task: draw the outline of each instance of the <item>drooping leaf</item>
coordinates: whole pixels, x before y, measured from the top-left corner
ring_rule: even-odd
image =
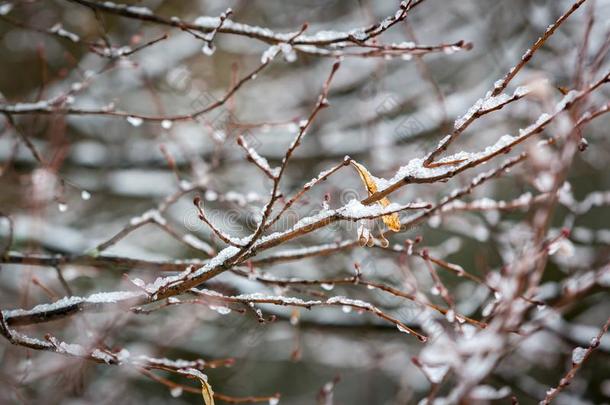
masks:
[[[208,382],[207,375],[198,370],[193,368],[188,368],[190,369],[178,370],[179,373],[186,375],[191,378],[197,378],[200,382],[202,386],[202,394],[204,405],[215,405],[214,398],[214,393],[211,386]]]
[[[373,194],[377,192],[377,187],[376,183],[371,175],[366,168],[362,165],[352,160],[351,163],[356,169],[367,189],[369,195]]]
[[[401,226],[399,217],[397,213],[391,213],[393,214],[386,215],[382,217],[383,222],[388,226],[388,228],[395,232],[400,231]],[[379,200],[379,202],[384,208],[390,205],[390,202],[388,198],[385,197]]]
[[[359,245],[362,247],[367,246],[369,246],[372,240],[369,229],[367,229],[364,225],[360,224],[357,232]]]
[[[202,385],[202,394],[204,402],[205,405],[214,405],[214,393],[211,386],[207,381],[207,380],[200,379],[200,381]]]
[[[377,185],[372,176],[366,168],[362,165],[352,160],[351,163],[356,169],[362,181],[367,189],[369,196],[377,192]],[[392,213],[394,214],[389,214],[382,217],[383,222],[387,225],[390,230],[397,232],[400,230],[400,221],[399,217],[397,213]],[[378,201],[381,206],[386,207],[390,205],[390,201],[386,196]]]

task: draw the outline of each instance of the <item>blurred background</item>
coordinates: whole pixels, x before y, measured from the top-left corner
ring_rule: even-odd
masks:
[[[87,253],[174,193],[190,184],[203,184],[200,190],[186,193],[163,213],[176,238],[151,223],[139,228],[105,250],[104,254],[153,261],[207,259],[206,251],[225,247],[198,218],[191,199],[202,194],[207,214],[224,231],[240,238],[252,232],[272,183],[246,159],[235,138],[241,134],[275,167],[314,105],[334,59],[299,53],[292,63],[279,56],[224,105],[194,120],[163,123],[93,115],[14,115],[16,128],[27,135],[49,166],[42,169],[5,115],[0,118],[0,213],[10,216],[14,226],[10,252],[77,255]],[[569,1],[536,0],[458,1],[427,0],[412,11],[406,21],[384,32],[379,42],[451,43],[462,40],[472,43],[472,49],[393,58],[345,57],[328,94],[330,107],[321,112],[291,161],[281,185],[284,195],[292,195],[316,175],[349,155],[379,177],[391,178],[400,166],[431,151],[459,117],[516,63],[541,33],[573,3]],[[339,375],[334,391],[334,404],[415,404],[427,395],[431,384],[411,362],[423,345],[369,314],[346,313],[339,308],[294,309],[261,305],[264,315],[276,314],[277,321],[263,324],[249,314],[222,314],[210,307],[180,305],[142,315],[120,312],[79,315],[73,318],[21,328],[34,337],[50,333],[72,342],[98,342],[138,354],[171,358],[236,359],[232,366],[205,370],[216,392],[237,396],[281,394],[280,404],[314,404],[320,390]],[[223,97],[230,85],[257,67],[268,45],[239,35],[216,34],[214,55],[202,53],[202,41],[182,30],[100,12],[69,1],[2,1],[0,11],[0,99],[7,104],[47,100],[72,89],[73,106],[85,108],[108,106],[135,113],[167,115],[191,112]],[[199,394],[176,392],[130,369],[97,364],[15,347],[0,341],[0,402],[66,404],[202,403]],[[568,369],[573,346],[586,344],[609,315],[608,276],[592,284],[582,299],[562,309],[557,321],[534,334],[508,355],[485,383],[498,388],[509,386],[511,394],[496,403],[509,403],[512,394],[523,404],[537,403]],[[524,100],[476,122],[452,150],[479,151],[503,135],[524,128],[562,97],[559,87],[572,88],[589,6],[596,5],[589,50],[598,50],[608,39],[610,1],[587,2],[551,38],[515,80],[511,88],[545,78],[556,91],[546,100]],[[277,1],[152,0],[123,2],[148,8],[158,15],[192,21],[201,16],[218,16],[231,6],[234,21],[292,33],[308,22],[307,33],[349,30],[378,22],[397,11],[398,1]],[[518,253],[515,233],[530,214],[524,209],[511,212],[487,211],[437,217],[407,233],[394,234],[392,244],[420,235],[431,252],[482,277],[498,270]],[[399,287],[412,273],[431,300],[429,276],[420,260],[376,249],[359,248],[263,268],[276,277],[327,278],[353,275],[355,262],[367,278]],[[555,213],[552,229],[570,226],[572,255],[552,255],[543,282],[551,300],[566,279],[580,276],[609,262],[610,216],[603,203],[578,216],[562,205]],[[1,309],[27,308],[68,295],[52,267],[3,263],[0,272]],[[581,201],[592,192],[610,190],[608,117],[604,115],[585,128],[589,148],[577,156],[568,179],[574,200]],[[134,287],[123,275],[151,282],[159,275],[158,269],[140,265],[130,268],[66,264],[60,269],[74,296]],[[274,229],[281,230],[329,205],[332,209],[367,194],[356,172],[348,167],[313,189]],[[557,404],[597,404],[610,402],[610,342],[605,339]],[[470,198],[510,199],[539,190],[529,165],[477,189]],[[401,299],[354,286],[318,287],[316,294],[343,295],[373,302],[408,324],[414,308]],[[461,312],[479,320],[490,291],[469,280],[443,274]],[[470,183],[478,168],[439,185],[410,185],[391,195],[392,202],[436,201],[456,187]],[[226,293],[262,293],[302,296],[302,292],[279,289],[228,272],[212,280]],[[355,223],[331,226],[281,247],[298,248],[356,237]],[[96,54],[84,41],[134,48],[165,35],[169,37],[126,57],[111,59]],[[8,221],[0,218],[0,250],[10,242]],[[79,41],[43,32],[57,27],[79,36]],[[600,74],[610,65],[604,57]],[[608,99],[608,88],[597,97]]]

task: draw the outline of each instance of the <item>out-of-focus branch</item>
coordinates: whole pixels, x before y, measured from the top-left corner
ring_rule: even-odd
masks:
[[[577,347],[572,354],[572,365],[570,369],[555,388],[552,388],[548,390],[544,399],[539,403],[543,405],[548,405],[571,383],[579,369],[581,368],[583,363],[590,357],[594,350],[598,348],[602,338],[607,332],[610,326],[610,318],[609,318],[602,327],[598,334],[592,339],[590,345],[586,348]]]

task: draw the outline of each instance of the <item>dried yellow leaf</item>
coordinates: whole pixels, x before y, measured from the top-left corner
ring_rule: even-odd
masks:
[[[198,369],[188,368],[189,369],[178,370],[178,373],[188,376],[190,378],[195,378],[199,380],[202,386],[202,394],[204,402],[204,405],[214,405],[214,393],[211,386],[208,382],[208,377]]]
[[[202,394],[204,402],[204,405],[214,405],[214,393],[210,384],[205,380],[200,378],[200,381],[202,385]]]
[[[352,160],[351,162],[356,169],[367,189],[369,195],[373,194],[377,192],[377,186],[371,175],[366,168],[362,165]]]
[[[395,232],[400,231],[401,226],[399,217],[397,213],[386,215],[382,217],[383,222],[388,226],[388,228]],[[391,204],[388,198],[382,198],[379,202],[384,208]]]
[[[362,165],[352,160],[351,162],[356,169],[368,192],[369,196],[377,192],[377,185],[372,176],[366,168]],[[399,217],[397,213],[393,213],[382,217],[383,222],[387,225],[390,230],[397,232],[400,230],[400,222]],[[390,205],[390,201],[386,196],[378,201],[381,206],[386,207]]]

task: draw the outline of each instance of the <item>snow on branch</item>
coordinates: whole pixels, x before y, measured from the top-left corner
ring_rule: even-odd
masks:
[[[276,178],[279,174],[279,168],[271,168],[267,159],[259,155],[257,151],[253,147],[249,146],[247,142],[244,137],[240,135],[238,138],[238,145],[242,147],[246,152],[250,161],[251,161],[265,173],[272,180]]]
[[[155,7],[91,0],[62,0],[51,19],[40,24],[36,4],[0,3],[0,22],[8,24],[6,43],[19,59],[41,65],[34,80],[20,81],[31,69],[20,72],[6,95],[24,94],[23,103],[0,96],[0,111],[5,119],[0,136],[0,175],[7,205],[0,213],[0,260],[6,298],[0,313],[0,334],[19,350],[6,352],[20,367],[5,370],[9,394],[0,393],[0,401],[40,390],[35,384],[56,365],[32,368],[22,353],[39,363],[36,351],[62,358],[127,369],[166,388],[172,398],[187,393],[202,395],[206,405],[214,402],[278,404],[280,393],[235,397],[215,392],[217,374],[207,369],[237,365],[256,351],[258,363],[290,358],[343,370],[372,364],[402,388],[389,402],[471,403],[518,397],[523,391],[545,403],[568,396],[571,382],[596,392],[579,368],[599,350],[606,350],[608,319],[599,330],[587,323],[603,307],[610,271],[606,258],[610,232],[603,222],[610,195],[604,188],[607,147],[601,122],[610,109],[607,97],[609,40],[600,39],[596,20],[607,11],[590,1],[583,20],[569,27],[570,42],[541,50],[587,0],[576,0],[547,26],[502,78],[473,98],[466,87],[496,79],[481,58],[517,39],[514,34],[494,38],[475,54],[463,52],[479,46],[453,36],[489,30],[464,24],[441,40],[420,43],[415,32],[421,23],[447,29],[439,13],[467,10],[460,3],[426,11],[422,0],[407,0],[389,8],[373,2],[368,9],[330,7],[322,28],[309,14],[294,14],[297,26],[280,31],[270,28],[288,20],[274,8],[218,9],[210,17],[160,1]],[[553,353],[548,364],[570,363],[566,372],[556,371],[553,389],[527,370],[536,353]],[[318,399],[326,404],[344,387],[326,376]],[[481,147],[465,138],[474,126],[488,142]],[[35,53],[23,46],[26,33],[41,38]],[[532,28],[555,9],[547,6],[535,13]],[[212,359],[220,341],[230,357]],[[442,65],[456,52],[455,71]],[[242,23],[243,18],[269,22],[268,26]],[[406,137],[395,129],[415,123]],[[93,24],[92,29],[78,30],[80,20]],[[254,79],[267,70],[273,74],[261,82]],[[506,154],[491,170],[483,166]],[[509,374],[502,365],[521,363]],[[139,193],[116,191],[135,185]],[[468,8],[467,21],[480,16]],[[366,345],[353,337],[366,333]],[[423,143],[438,136],[433,147]],[[538,143],[530,140],[548,131]],[[175,75],[184,83],[169,83]],[[173,352],[184,358],[164,357]]]

